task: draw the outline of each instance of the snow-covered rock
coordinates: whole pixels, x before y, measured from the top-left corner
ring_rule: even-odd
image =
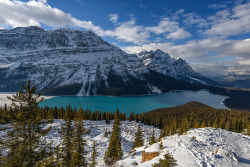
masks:
[[[218,85],[220,84],[216,82],[206,78],[201,75],[193,70],[191,66],[184,60],[180,58],[171,58],[169,54],[162,51],[162,50],[159,49],[155,51],[143,51],[137,54],[138,57],[143,61],[144,65],[148,67],[151,70],[156,71],[165,75],[178,79],[193,83],[213,85]]]

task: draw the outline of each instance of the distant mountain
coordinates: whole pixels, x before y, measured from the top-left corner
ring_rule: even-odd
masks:
[[[143,61],[144,65],[148,67],[149,69],[180,80],[187,81],[187,82],[200,84],[211,85],[220,86],[220,83],[217,82],[209,79],[205,77],[194,71],[190,65],[184,60],[180,58],[171,58],[169,54],[164,52],[163,51],[158,49],[159,50],[147,52],[149,51],[143,51],[137,54],[138,57]]]
[[[28,79],[32,81],[43,94],[48,95],[113,95],[117,96],[122,95],[138,95],[164,93],[173,90],[200,90],[208,87],[189,83],[182,81],[189,81],[195,83],[203,83],[209,84],[203,77],[193,71],[191,67],[187,65],[185,60],[169,58],[171,67],[170,71],[173,72],[172,67],[177,73],[164,73],[156,68],[151,68],[151,64],[144,66],[146,60],[141,54],[141,59],[134,55],[125,53],[120,49],[108,43],[92,32],[90,31],[83,31],[64,29],[45,31],[39,27],[13,28],[15,29],[0,30],[0,91],[9,92],[18,91],[21,87]],[[183,75],[181,74],[192,74],[194,75]],[[163,54],[161,59],[163,60]]]
[[[242,80],[236,80],[222,83],[226,86],[234,87],[243,88],[249,88],[250,90],[250,79],[246,79]]]

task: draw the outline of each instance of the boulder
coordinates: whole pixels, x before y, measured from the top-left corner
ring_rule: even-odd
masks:
[[[142,153],[142,162],[144,162],[149,161],[158,156],[158,152],[145,152],[145,150],[143,150]]]

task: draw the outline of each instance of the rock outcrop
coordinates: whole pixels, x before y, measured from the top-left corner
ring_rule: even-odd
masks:
[[[158,152],[145,152],[145,150],[143,150],[142,153],[142,162],[144,162],[149,161],[158,156]]]

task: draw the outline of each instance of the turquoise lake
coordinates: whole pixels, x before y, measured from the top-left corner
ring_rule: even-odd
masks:
[[[66,107],[69,103],[74,109],[74,107],[78,109],[81,104],[83,109],[90,109],[93,111],[97,110],[104,111],[111,111],[115,112],[118,107],[121,113],[122,112],[130,113],[131,111],[140,113],[145,112],[158,108],[170,107],[180,105],[193,101],[197,101],[208,105],[215,108],[227,108],[221,103],[227,96],[216,95],[204,90],[200,91],[175,91],[165,94],[158,95],[136,96],[117,97],[103,96],[66,96],[54,97],[50,99],[44,100],[41,104],[41,106],[58,107],[62,107],[60,106]]]

